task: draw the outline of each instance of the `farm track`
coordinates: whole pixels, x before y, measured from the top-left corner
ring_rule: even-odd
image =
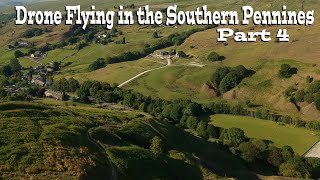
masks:
[[[307,151],[304,155],[304,157],[313,157],[320,158],[320,141],[318,142],[313,146],[308,150],[310,151]]]
[[[148,70],[145,71],[140,73],[137,75],[122,83],[118,86],[120,88],[133,81],[143,75],[150,72],[157,70],[162,69],[166,67],[171,65],[171,61],[172,60],[168,59],[167,60],[168,63],[164,66],[160,66],[162,67],[155,68]]]

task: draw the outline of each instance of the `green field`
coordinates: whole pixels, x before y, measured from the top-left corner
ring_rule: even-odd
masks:
[[[271,121],[258,119],[254,118],[237,116],[227,115],[211,115],[212,124],[219,127],[228,128],[236,127],[244,130],[246,135],[251,138],[265,139],[268,140],[273,141],[275,145],[281,147],[285,145],[291,146],[295,151],[301,155],[311,148],[316,142],[320,140],[320,137],[318,133],[313,131],[288,125],[284,126],[279,125],[276,123]]]

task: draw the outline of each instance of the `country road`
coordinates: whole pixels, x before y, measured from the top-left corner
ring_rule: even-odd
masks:
[[[171,65],[171,60],[169,59],[167,59],[167,64],[164,66],[163,66],[156,68],[144,71],[145,72],[142,72],[135,76],[124,82],[117,86],[120,88],[124,86],[132,81],[145,74],[150,72],[164,68]]]
[[[313,157],[320,158],[320,141],[318,142],[306,153],[305,153],[304,157]]]

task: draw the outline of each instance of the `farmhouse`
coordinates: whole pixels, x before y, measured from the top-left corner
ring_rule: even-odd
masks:
[[[30,57],[35,59],[39,59],[44,57],[46,55],[40,51],[37,51],[33,53],[33,55],[32,53]]]
[[[29,45],[29,42],[25,41],[19,41],[17,42],[19,46],[25,46]]]
[[[49,98],[52,98],[58,100],[63,100],[63,93],[51,90],[46,90],[45,92],[45,96]]]
[[[169,52],[165,51],[161,51],[160,54],[162,56],[169,56]]]
[[[105,34],[100,34],[102,35],[98,35],[98,38],[106,38],[108,36]]]
[[[34,78],[31,80],[31,84],[32,83],[39,86],[44,87],[46,83],[40,78]]]

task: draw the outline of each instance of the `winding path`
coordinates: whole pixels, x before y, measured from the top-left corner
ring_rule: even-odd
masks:
[[[168,59],[167,60],[168,63],[164,66],[160,66],[162,67],[155,68],[148,70],[145,71],[140,73],[137,75],[124,82],[117,86],[120,88],[124,86],[134,80],[143,75],[152,71],[158,70],[166,67],[171,65],[171,61],[172,60]]]

